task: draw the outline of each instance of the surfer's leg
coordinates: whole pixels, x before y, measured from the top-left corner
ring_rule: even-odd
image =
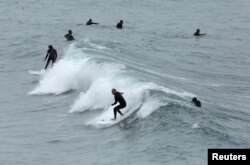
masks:
[[[47,63],[45,67],[45,71],[46,70],[49,64],[50,60],[50,57],[47,61]]]
[[[54,59],[52,59],[52,68],[56,60]]]
[[[117,114],[116,110],[116,106],[114,109],[114,119],[116,119],[116,114]]]
[[[117,109],[117,112],[122,116],[123,115],[121,111],[119,110],[121,109]]]
[[[117,106],[114,108],[116,111],[117,112],[121,115],[123,115],[121,111],[120,110],[121,108],[125,108],[124,107],[123,105],[118,105],[120,106]]]

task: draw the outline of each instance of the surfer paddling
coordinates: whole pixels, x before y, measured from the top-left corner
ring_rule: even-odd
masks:
[[[207,35],[205,34],[207,33],[200,33],[200,29],[197,29],[195,33],[192,35],[197,36]]]
[[[112,89],[112,93],[114,96],[115,101],[112,105],[112,106],[118,103],[117,102],[119,102],[119,103],[120,104],[113,109],[114,111],[114,119],[112,120],[116,120],[116,116],[117,112],[121,115],[123,115],[121,111],[119,110],[126,107],[126,102],[123,96],[121,95],[124,93],[116,91],[116,89]]]
[[[94,25],[92,24],[96,25],[100,23],[92,22],[92,18],[91,20],[90,18],[86,24],[87,25]]]

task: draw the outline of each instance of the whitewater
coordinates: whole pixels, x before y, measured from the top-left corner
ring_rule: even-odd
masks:
[[[183,165],[207,164],[207,149],[212,148],[250,148],[250,114],[249,110],[250,86],[250,60],[249,56],[250,4],[248,0],[233,1],[179,0],[159,0],[151,1],[111,0],[103,2],[99,0],[69,1],[63,0],[47,1],[31,0],[19,1],[0,0],[0,41],[0,142],[0,165],[16,164],[21,165],[56,165],[69,164],[104,165],[113,164],[150,165],[154,164]],[[123,93],[128,105],[122,110],[124,116],[118,115],[117,120],[112,121],[114,97],[110,91],[114,88]],[[52,68],[51,63],[46,71],[44,59],[49,44],[57,50],[58,59]],[[75,41],[67,42],[64,37],[68,30],[72,30]],[[197,28],[208,35],[194,38],[193,34]],[[193,106],[191,101],[196,96],[201,102],[201,108]],[[115,26],[123,18],[125,28],[116,30]],[[100,24],[94,26],[84,25],[90,19]]]
[[[144,119],[146,117],[162,106],[166,106],[171,101],[179,102],[183,104],[188,104],[186,103],[194,95],[185,91],[177,91],[143,80],[143,76],[139,77],[139,74],[123,64],[115,63],[113,58],[104,58],[97,55],[84,53],[85,47],[89,41],[84,41],[80,44],[71,44],[65,52],[65,56],[55,64],[52,68],[45,72],[43,71],[41,74],[39,82],[36,88],[27,94],[32,95],[37,95],[50,94],[59,95],[74,90],[78,91],[79,95],[70,108],[69,112],[81,112],[94,110],[98,110],[103,113],[90,122],[85,123],[88,125],[93,125],[99,127],[106,127],[118,123],[111,121],[103,125],[98,123],[102,120],[107,120],[113,118],[113,111],[110,105],[114,99],[111,94],[111,89],[114,88],[125,93],[124,95],[129,105],[122,111],[127,114],[126,116],[121,118],[125,119],[134,112],[136,112],[137,116]],[[106,47],[90,43],[88,44],[96,51],[104,51]],[[171,99],[171,97],[175,97],[175,99]]]

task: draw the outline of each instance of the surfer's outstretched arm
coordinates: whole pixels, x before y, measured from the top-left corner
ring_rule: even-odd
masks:
[[[45,61],[46,60],[49,54],[49,50],[48,49],[47,54],[44,60]]]

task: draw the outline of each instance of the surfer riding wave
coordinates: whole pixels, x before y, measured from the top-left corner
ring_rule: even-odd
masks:
[[[116,120],[117,112],[122,116],[123,115],[121,111],[119,110],[126,107],[126,102],[123,96],[121,95],[124,94],[115,90],[117,89],[112,89],[112,94],[114,95],[115,101],[112,105],[112,106],[118,103],[117,102],[119,102],[119,103],[120,104],[113,109],[114,111],[114,119],[112,120]]]

